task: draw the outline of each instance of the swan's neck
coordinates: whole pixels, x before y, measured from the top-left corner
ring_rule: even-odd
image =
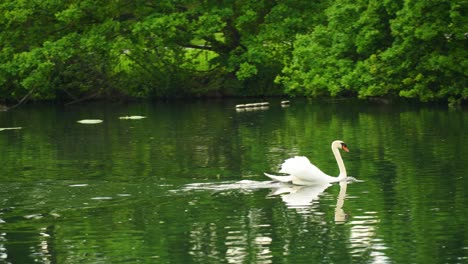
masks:
[[[337,162],[339,169],[339,175],[336,179],[336,182],[342,181],[342,180],[346,179],[347,175],[346,169],[342,158],[338,148],[332,148],[333,153]]]

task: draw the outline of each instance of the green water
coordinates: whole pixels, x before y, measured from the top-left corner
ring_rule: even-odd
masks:
[[[216,101],[87,105],[64,107],[32,104],[10,112],[0,112],[0,128],[19,127],[23,129],[0,131],[0,263],[468,263],[468,206],[468,178],[466,166],[468,162],[468,111],[452,111],[434,106],[382,105],[352,101],[316,101],[292,100],[290,107],[281,107],[278,100],[271,99],[269,108],[238,112],[234,106],[248,101]],[[336,176],[338,172],[329,144],[336,139],[344,139],[351,151],[342,155],[349,174],[362,181],[316,189],[308,187],[285,186],[269,182],[262,172],[276,173],[283,160],[294,155],[304,155],[325,172]],[[103,119],[101,124],[87,125],[76,123],[82,119]],[[121,120],[119,116],[140,115],[148,117],[140,120]]]

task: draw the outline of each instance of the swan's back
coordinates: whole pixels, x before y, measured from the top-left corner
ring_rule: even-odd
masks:
[[[298,184],[303,184],[303,182],[330,182],[330,177],[323,172],[317,167],[311,163],[307,157],[301,156],[297,156],[292,158],[287,159],[281,166],[280,172],[288,174],[293,177],[293,183]]]

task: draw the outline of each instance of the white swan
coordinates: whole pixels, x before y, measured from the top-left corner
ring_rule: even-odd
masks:
[[[339,149],[343,149],[344,151],[349,152],[346,144],[340,140],[336,140],[332,142],[331,147],[339,168],[340,173],[338,177],[329,176],[323,172],[309,161],[308,158],[302,156],[298,156],[285,160],[281,167],[280,173],[290,174],[286,176],[279,176],[263,173],[274,181],[285,182],[291,182],[298,185],[314,185],[319,184],[339,182],[347,178],[346,168],[345,168]]]

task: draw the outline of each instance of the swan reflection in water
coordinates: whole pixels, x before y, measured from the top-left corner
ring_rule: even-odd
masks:
[[[340,189],[339,194],[337,199],[337,203],[335,209],[335,216],[334,218],[336,223],[344,223],[348,218],[348,214],[345,213],[343,209],[344,202],[346,195],[347,186],[348,182],[347,181],[343,181],[339,183],[340,185]]]
[[[185,185],[183,189],[187,191],[195,191],[210,190],[218,193],[232,190],[236,190],[244,192],[252,192],[261,189],[270,189],[271,191],[267,197],[281,197],[282,201],[290,208],[294,208],[298,209],[302,208],[306,209],[311,207],[313,203],[318,201],[320,197],[328,187],[335,185],[328,183],[323,183],[305,186],[291,184],[272,181],[259,181],[243,180],[238,182],[222,183],[195,183]],[[343,223],[348,219],[347,215],[343,210],[344,200],[345,200],[348,181],[344,180],[339,182],[340,189],[335,210],[335,223]],[[360,182],[352,177],[348,177],[349,182]]]
[[[328,187],[332,186],[332,184],[327,183],[325,184],[320,184],[304,186],[289,184],[284,184],[277,188],[272,188],[272,192],[268,196],[280,196],[283,202],[290,208],[307,208],[311,206],[315,201],[317,201],[324,192]],[[337,203],[335,209],[335,216],[334,218],[336,223],[343,223],[347,220],[348,216],[343,209],[344,202],[346,195],[347,186],[348,182],[346,181],[339,182],[340,190],[337,200]]]

